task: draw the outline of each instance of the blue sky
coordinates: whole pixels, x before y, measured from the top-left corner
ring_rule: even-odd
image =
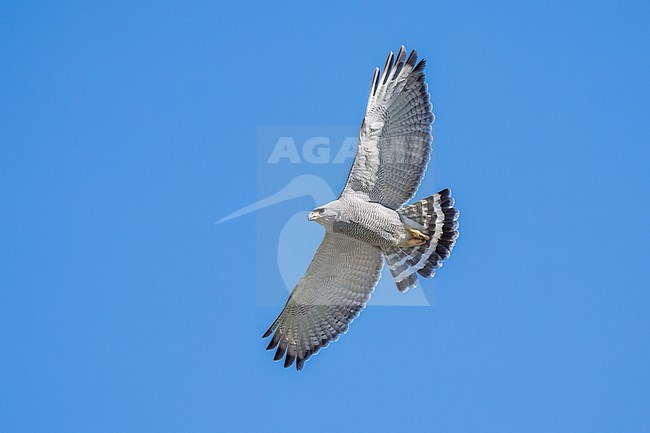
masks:
[[[0,368],[0,432],[194,432],[237,431],[638,432],[649,429],[650,341],[648,248],[650,112],[650,8],[647,2],[340,2],[224,5],[220,2],[4,2],[0,16]],[[432,307],[373,307],[366,310],[339,341],[307,363],[302,373],[280,368],[260,337],[279,311],[279,305],[261,306],[257,299],[266,276],[256,257],[260,215],[251,214],[216,226],[214,221],[258,199],[258,126],[357,126],[361,120],[372,70],[403,43],[428,59],[427,74],[436,114],[434,159],[421,193],[452,187],[461,213],[461,237],[449,263],[421,289],[435,297]],[[342,184],[347,166],[330,167],[333,178]],[[304,201],[285,205],[312,207]]]

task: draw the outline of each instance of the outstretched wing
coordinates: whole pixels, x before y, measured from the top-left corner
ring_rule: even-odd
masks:
[[[405,61],[406,52],[403,45],[396,58],[390,53],[380,77],[378,67],[374,73],[366,112],[359,135],[359,143],[354,162],[342,195],[355,194],[369,201],[377,202],[395,210],[413,197],[424,175],[430,155],[432,138],[430,129],[434,119],[424,73],[425,59],[417,63],[417,51],[413,51]]]
[[[286,354],[284,367],[289,367],[295,360],[297,370],[302,369],[304,362],[347,330],[349,325],[365,306],[379,279],[383,261],[382,253],[378,248],[343,235],[327,232],[308,269],[294,289],[282,312],[263,337],[267,337],[275,332],[266,350],[278,347],[274,359],[279,360]]]

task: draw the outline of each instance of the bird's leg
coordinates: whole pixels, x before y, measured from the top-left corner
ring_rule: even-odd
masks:
[[[427,235],[421,232],[420,230],[413,228],[407,226],[406,229],[414,238],[419,239],[426,241],[430,239],[431,238]]]
[[[420,230],[406,226],[405,228],[412,237],[412,238],[407,241],[406,246],[410,247],[414,246],[418,246],[423,244],[431,238],[420,231]]]

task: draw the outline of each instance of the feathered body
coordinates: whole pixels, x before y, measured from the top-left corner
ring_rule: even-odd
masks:
[[[357,197],[344,197],[324,206],[335,211],[333,218],[314,218],[332,232],[346,235],[363,242],[379,247],[390,247],[397,246],[412,237],[405,228],[404,224],[396,211],[386,207],[379,203],[368,202]]]

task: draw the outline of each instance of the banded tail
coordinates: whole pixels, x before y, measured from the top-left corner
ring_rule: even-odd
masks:
[[[433,277],[436,269],[442,267],[442,261],[448,259],[458,237],[458,223],[459,211],[453,207],[454,203],[450,189],[444,189],[436,194],[397,210],[404,223],[423,232],[431,238],[425,243],[415,247],[391,247],[383,249],[385,257],[392,275],[399,291],[403,292],[417,285],[417,273],[426,278]]]

